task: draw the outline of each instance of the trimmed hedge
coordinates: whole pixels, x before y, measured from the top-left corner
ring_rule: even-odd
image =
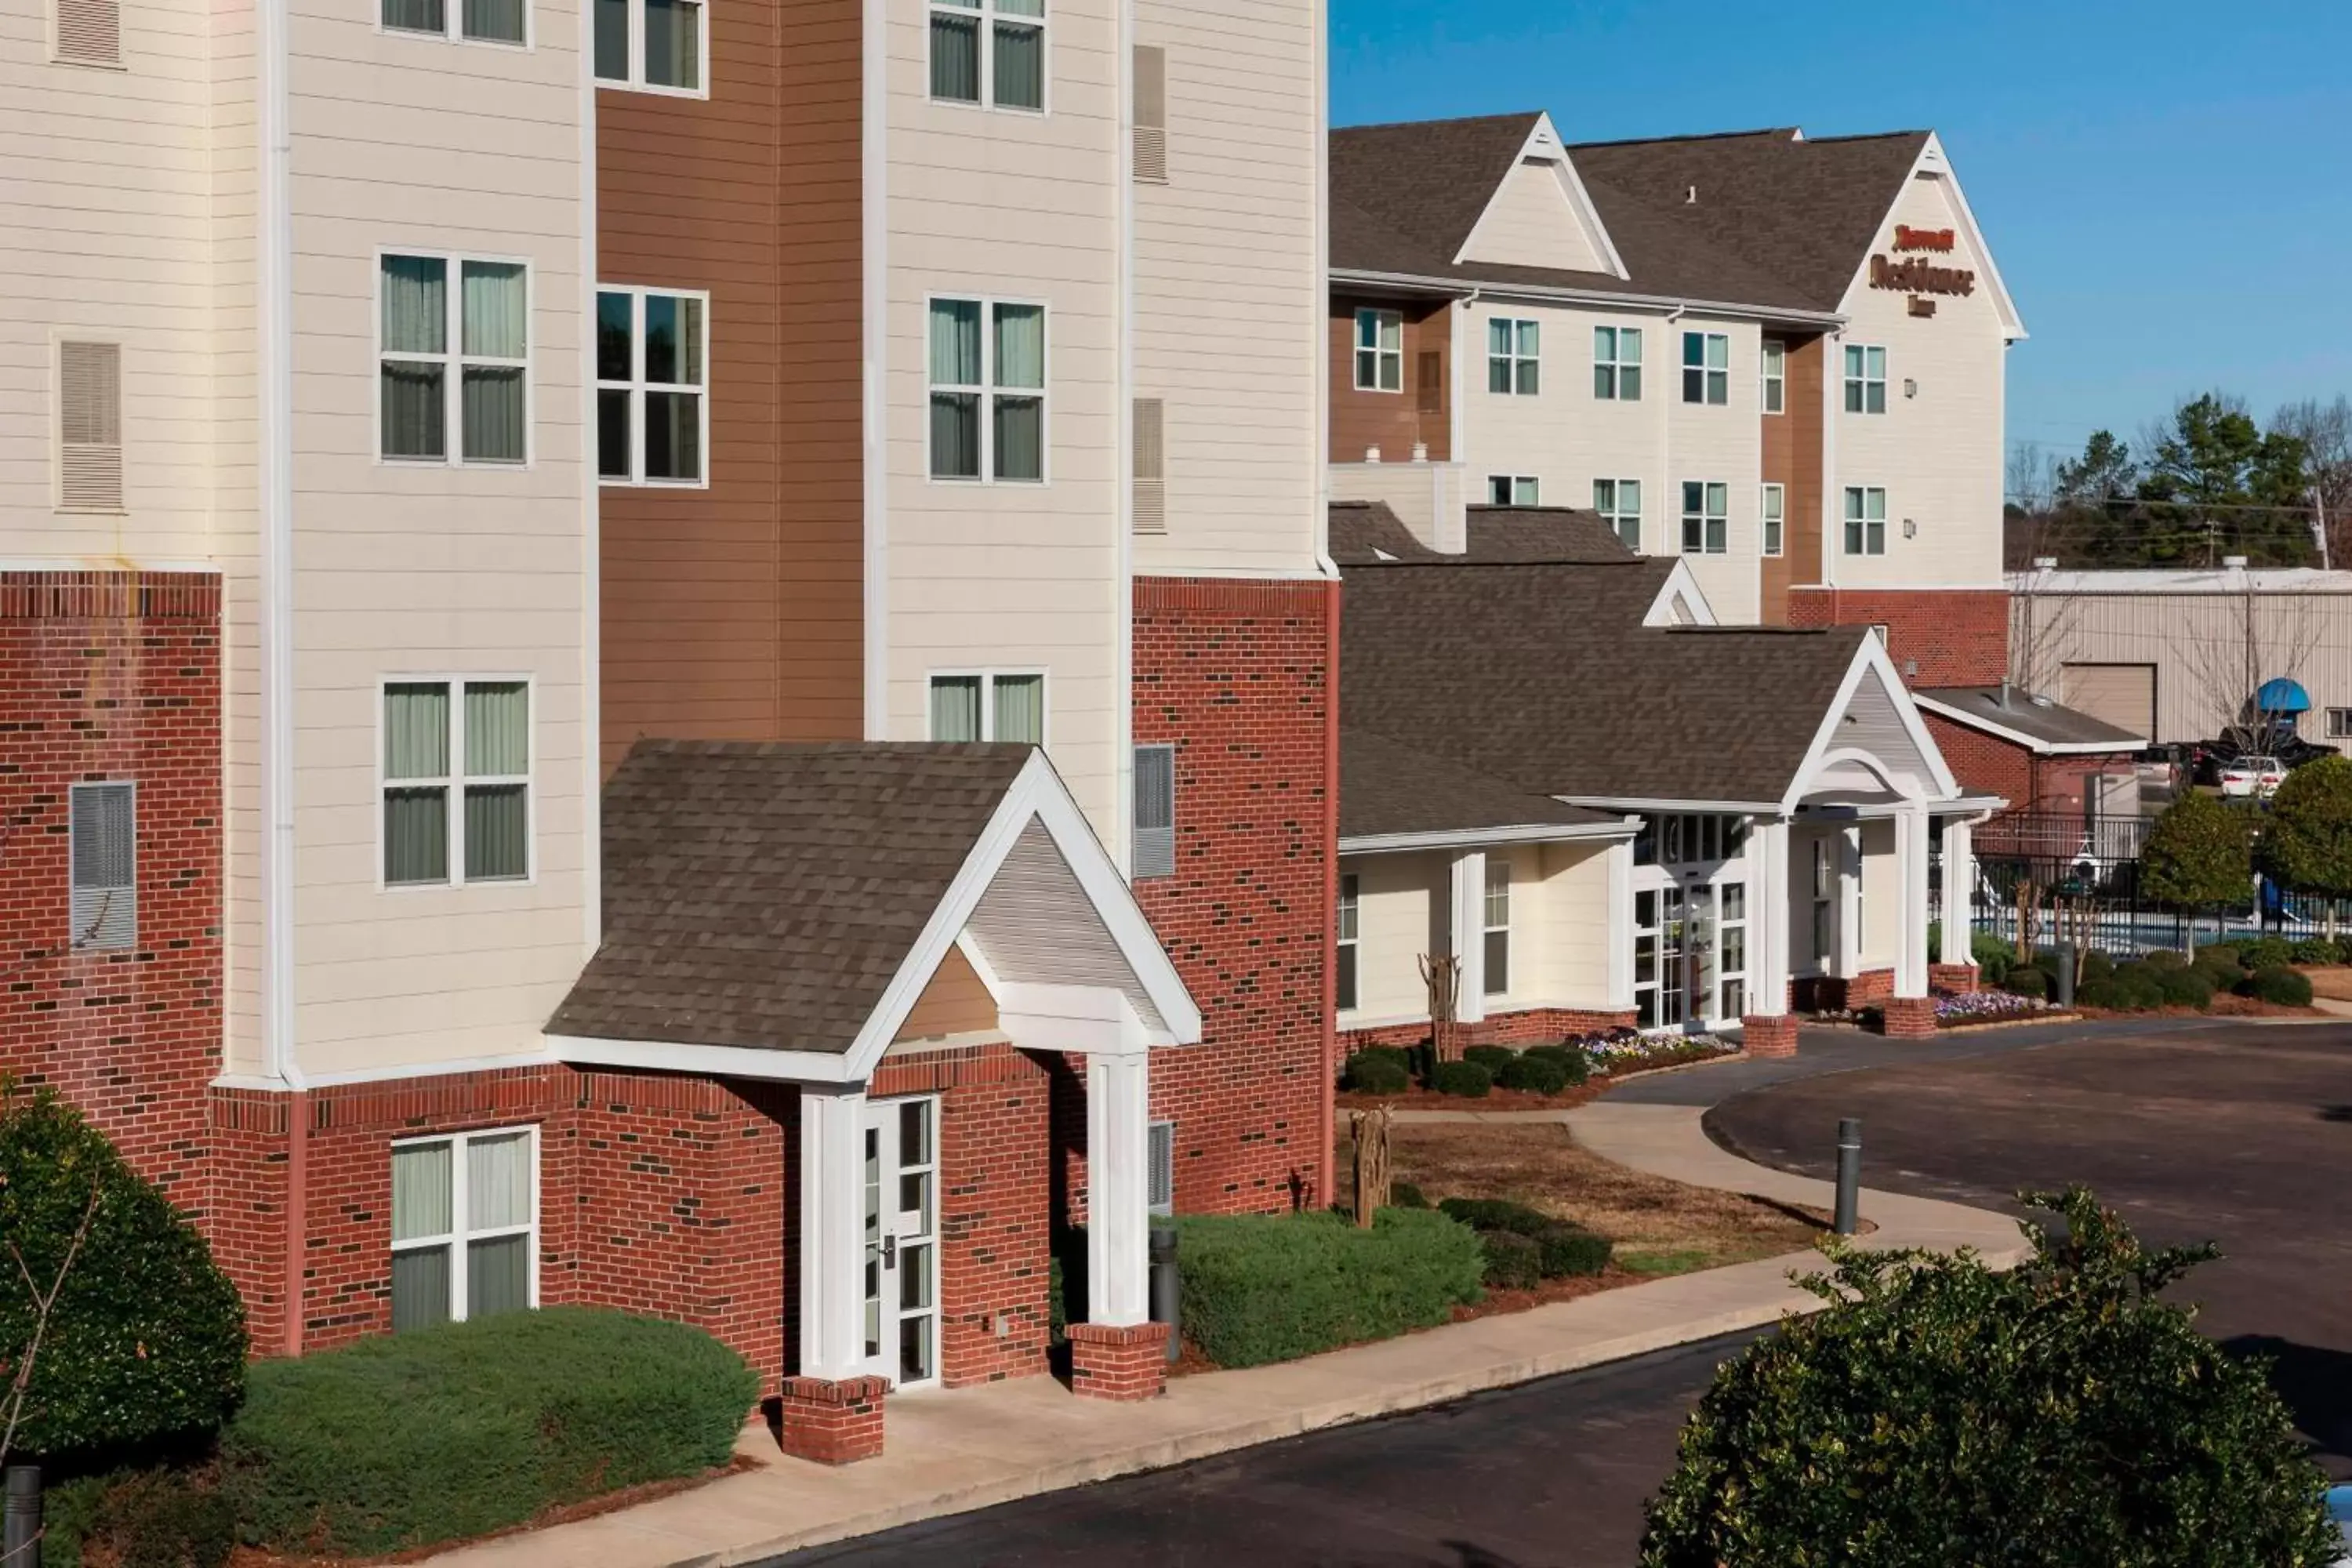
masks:
[[[1375,1094],[1400,1094],[1410,1089],[1411,1078],[1408,1069],[1399,1056],[1381,1051],[1364,1050],[1349,1057],[1343,1070],[1343,1087],[1354,1091]]]
[[[1519,1053],[1511,1047],[1496,1045],[1483,1044],[1469,1046],[1464,1050],[1462,1059],[1475,1063],[1486,1068],[1490,1074],[1498,1074],[1505,1066],[1517,1058]]]
[[[2313,989],[2309,978],[2292,969],[2280,966],[2257,970],[2238,986],[2241,993],[2273,1004],[2292,1005],[2309,1005],[2313,997]]]
[[[1524,1055],[1529,1058],[1556,1061],[1566,1074],[1565,1082],[1570,1086],[1582,1085],[1591,1077],[1591,1060],[1584,1050],[1575,1046],[1563,1042],[1559,1044],[1542,1045],[1529,1047]]]
[[[2294,960],[2291,944],[2282,938],[2264,936],[2251,940],[2240,944],[2237,954],[2239,966],[2249,972],[2285,966]]]
[[[2241,970],[2238,947],[2231,944],[2215,944],[2197,948],[2193,963],[2199,965],[2210,964],[2234,972]]]
[[[1522,1090],[1547,1095],[1559,1093],[1569,1086],[1569,1068],[1556,1058],[1528,1053],[1517,1056],[1503,1065],[1496,1077],[1496,1085],[1507,1089]]]
[[[1994,986],[2000,986],[2017,958],[2015,948],[2007,941],[1987,933],[1972,931],[1970,941],[1971,955],[1985,983]]]
[[[1436,1212],[1391,1207],[1377,1212],[1371,1228],[1360,1230],[1346,1217],[1325,1211],[1277,1215],[1185,1215],[1179,1218],[1182,1320],[1187,1338],[1221,1367],[1245,1367],[1289,1360],[1448,1321],[1454,1306],[1478,1300],[1485,1257],[1477,1234]]]
[[[2159,948],[2145,952],[2137,962],[2143,963],[2152,969],[2162,971],[2187,967],[2189,962],[2175,950]]]
[[[47,1089],[30,1095],[0,1086],[0,1237],[21,1248],[21,1261],[0,1252],[0,1366],[12,1368],[32,1335],[37,1310],[27,1279],[58,1291],[11,1450],[19,1460],[47,1459],[58,1470],[99,1469],[127,1453],[207,1440],[236,1407],[247,1383],[244,1311],[235,1289],[213,1261],[204,1238],[161,1192],[132,1171],[104,1136]],[[89,1233],[58,1287],[59,1272],[87,1214]]]
[[[1392,1179],[1391,1184],[1391,1205],[1399,1208],[1426,1210],[1432,1206],[1423,1190],[1414,1183]]]
[[[2292,962],[2298,965],[2324,965],[2336,963],[2338,954],[2338,942],[2324,938],[2309,938],[2294,942],[2291,948]]]
[[[247,1543],[273,1550],[356,1555],[387,1553],[473,1536],[529,1521],[545,1510],[641,1483],[693,1475],[726,1464],[761,1382],[736,1354],[699,1330],[604,1310],[555,1307],[371,1339],[297,1360],[262,1361],[252,1366],[247,1405],[223,1436],[224,1482]]]
[[[2030,965],[2020,965],[2010,969],[2001,982],[2001,988],[2011,994],[2032,998],[2046,998],[2051,989],[2049,977],[2037,968]]]
[[[1543,1280],[1542,1248],[1533,1237],[1512,1231],[1492,1230],[1478,1233],[1483,1258],[1483,1284],[1488,1289],[1531,1289],[1539,1286]]]
[[[2192,1006],[2201,1010],[2210,1006],[2215,988],[2212,980],[2192,967],[2167,969],[2158,974],[2158,985],[2165,1005]]]
[[[2085,983],[2111,976],[2116,965],[2111,955],[2098,949],[2091,949],[2082,954],[2079,979]],[[2154,953],[2148,956],[2153,963]]]
[[[1599,1274],[1607,1265],[1613,1243],[1575,1225],[1509,1200],[1455,1197],[1441,1202],[1440,1212],[1484,1234],[1501,1232],[1525,1237],[1538,1247],[1540,1277],[1550,1278]],[[1490,1277],[1488,1284],[1500,1285],[1501,1281]]]
[[[1430,1072],[1430,1087],[1442,1094],[1468,1098],[1485,1098],[1490,1091],[1494,1079],[1488,1069],[1477,1062],[1465,1059],[1436,1063]]]

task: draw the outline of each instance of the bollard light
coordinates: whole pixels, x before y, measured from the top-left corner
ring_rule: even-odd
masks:
[[[1835,1233],[1843,1237],[1856,1234],[1859,1183],[1862,1152],[1860,1119],[1847,1118],[1840,1121],[1838,1131],[1836,1191],[1833,1226]]]

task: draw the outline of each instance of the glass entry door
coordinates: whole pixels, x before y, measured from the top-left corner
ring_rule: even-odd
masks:
[[[1685,1016],[1686,916],[1685,889],[1671,884],[1662,888],[1639,889],[1635,896],[1635,991],[1639,1026],[1644,1029],[1681,1025]]]
[[[937,1100],[929,1097],[868,1103],[864,1135],[864,1346],[868,1373],[889,1379],[897,1389],[932,1383],[939,1377]]]

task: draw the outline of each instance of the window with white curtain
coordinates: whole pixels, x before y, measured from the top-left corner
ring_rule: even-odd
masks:
[[[1351,1011],[1359,1007],[1360,921],[1360,886],[1358,875],[1349,874],[1340,877],[1335,943],[1335,1008],[1339,1011]]]
[[[1727,484],[1709,481],[1685,481],[1682,486],[1682,552],[1720,554],[1727,552]]]
[[[1012,110],[1044,110],[1047,73],[1045,0],[929,0],[929,75],[931,97],[937,100]]]
[[[940,479],[1042,482],[1046,477],[1046,309],[1042,304],[968,299],[935,299],[929,305],[930,475]]]
[[[934,674],[930,679],[930,740],[944,742],[1000,742],[1044,746],[1045,742],[1045,678],[1042,672],[981,672]]]
[[[1540,323],[1533,320],[1495,319],[1488,322],[1489,393],[1533,396],[1540,392]]]
[[[522,1127],[394,1143],[391,1150],[392,1327],[394,1332],[531,1308],[537,1304],[538,1157],[536,1130]]]
[[[704,96],[708,73],[708,37],[701,0],[593,0],[593,68],[599,82],[642,90]]]
[[[700,292],[607,288],[599,289],[597,343],[598,474],[606,484],[699,484],[707,482],[705,453],[708,447],[708,296]]]
[[[1488,504],[1496,506],[1518,506],[1532,507],[1539,504],[1539,479],[1534,476],[1495,475],[1488,478]]]
[[[1402,315],[1400,311],[1366,308],[1355,311],[1354,362],[1354,387],[1357,391],[1402,392]]]
[[[384,254],[380,261],[380,455],[388,460],[513,465],[529,460],[528,268],[522,263],[425,255]]]
[[[1594,330],[1593,370],[1595,398],[1601,400],[1639,401],[1642,395],[1643,329],[1598,326]]]
[[[445,679],[387,681],[383,689],[383,874],[387,886],[404,887],[527,879],[530,874],[530,685],[517,679]]]
[[[1724,406],[1727,402],[1728,380],[1728,342],[1727,334],[1685,331],[1683,335],[1683,402]]]
[[[1147,1202],[1148,1213],[1160,1215],[1173,1215],[1173,1166],[1175,1123],[1168,1121],[1155,1121],[1149,1123]]]
[[[1760,347],[1760,395],[1763,414],[1779,415],[1785,412],[1786,390],[1786,346],[1780,339],[1763,339]]]
[[[1642,510],[1641,480],[1633,479],[1597,479],[1593,482],[1593,510],[1608,521],[1628,549],[1638,552],[1642,548],[1641,514]]]
[[[465,41],[526,46],[529,7],[525,0],[380,0],[380,21],[386,31],[415,33]]]
[[[1844,553],[1851,555],[1885,555],[1885,547],[1886,492],[1882,487],[1844,487],[1843,530]]]
[[[1785,517],[1785,489],[1780,483],[1768,483],[1761,486],[1759,495],[1759,518],[1762,536],[1761,553],[1768,557],[1778,557],[1783,554],[1783,535]]]
[[[1510,989],[1510,917],[1511,864],[1506,859],[1491,858],[1486,862],[1484,895],[1484,995],[1492,996],[1505,995]]]

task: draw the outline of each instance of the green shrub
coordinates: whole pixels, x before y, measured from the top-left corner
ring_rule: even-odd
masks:
[[[1986,983],[1996,986],[2000,984],[2016,960],[2015,949],[2009,942],[1988,933],[1974,932],[1970,938],[1971,954]]]
[[[1432,1207],[1424,1193],[1416,1184],[1392,1179],[1391,1185],[1391,1205],[1399,1208],[1423,1210]]]
[[[1411,1087],[1410,1074],[1403,1063],[1389,1054],[1360,1050],[1348,1058],[1343,1070],[1343,1086],[1350,1090],[1371,1094],[1402,1094]]]
[[[1493,1079],[1487,1068],[1476,1062],[1465,1060],[1437,1063],[1432,1070],[1430,1080],[1431,1088],[1443,1094],[1468,1098],[1484,1098],[1489,1093]]]
[[[1569,1086],[1569,1070],[1557,1058],[1529,1054],[1517,1056],[1503,1065],[1496,1076],[1496,1084],[1501,1088],[1548,1095],[1559,1093]]]
[[[1367,1045],[1359,1047],[1353,1054],[1358,1057],[1371,1057],[1390,1060],[1410,1072],[1413,1066],[1414,1048],[1400,1046]]]
[[[2050,977],[2041,970],[2030,965],[2021,965],[2009,969],[2000,987],[2013,994],[2035,998],[2047,998],[2051,990]]]
[[[2189,961],[2174,949],[2158,948],[2151,950],[2141,955],[2137,961],[2144,963],[2152,969],[2160,971],[2188,967]]]
[[[82,1544],[84,1559],[99,1554],[117,1568],[219,1568],[228,1561],[236,1541],[236,1520],[230,1501],[205,1479],[173,1468],[127,1472],[109,1479],[98,1496]]]
[[[2336,962],[2352,965],[2352,934],[2338,939],[2336,943],[2337,952]]]
[[[1520,1053],[1511,1047],[1496,1045],[1473,1045],[1464,1050],[1462,1059],[1475,1063],[1486,1068],[1490,1074],[1496,1074],[1506,1065],[1517,1058]]]
[[[2337,942],[2323,938],[2310,938],[2294,942],[2291,947],[2291,960],[2296,965],[2329,965],[2337,962]]]
[[[2247,941],[2239,947],[2238,958],[2241,967],[2249,972],[2284,966],[2293,961],[2292,946],[2283,938],[2264,936]]]
[[[1490,1230],[1478,1233],[1483,1259],[1482,1284],[1488,1289],[1531,1289],[1542,1284],[1542,1248],[1534,1238],[1514,1231]]]
[[[2111,1010],[2123,1010],[2126,1006],[2122,993],[2111,976],[2098,980],[2085,982],[2076,989],[2076,1002],[2079,1005]]]
[[[1485,1257],[1476,1233],[1435,1212],[1388,1207],[1379,1212],[1368,1231],[1328,1211],[1281,1215],[1181,1215],[1181,1312],[1187,1336],[1219,1366],[1243,1367],[1283,1361],[1448,1321],[1454,1306],[1478,1300]]]
[[[1438,1208],[1448,1217],[1480,1230],[1504,1230],[1530,1235],[1555,1221],[1539,1211],[1510,1200],[1456,1196],[1443,1200]]]
[[[2309,978],[2283,965],[2257,970],[2238,986],[2241,993],[2272,1004],[2293,1005],[2307,1005],[2312,1002],[2313,991]]]
[[[2119,1000],[2114,1005],[2131,1010],[2150,1010],[2165,1005],[2162,974],[2166,973],[2142,962],[2131,962],[2116,966],[2110,981]]]
[[[2079,976],[2083,983],[2105,977],[2112,973],[2116,966],[2114,959],[2103,950],[2092,949],[2082,955]]]
[[[236,1408],[246,1382],[246,1345],[242,1303],[199,1235],[163,1194],[129,1167],[104,1137],[47,1089],[28,1095],[0,1086],[0,1236],[21,1249],[21,1260],[0,1258],[0,1365],[14,1366],[33,1334],[37,1306],[26,1275],[45,1290],[53,1287],[87,1215],[89,1227],[58,1290],[11,1451],[23,1459],[71,1458],[85,1468],[102,1455],[206,1439]]]
[[[1790,1564],[2031,1564],[2037,1568],[2237,1563],[2324,1568],[2342,1548],[2322,1500],[2325,1484],[2259,1362],[2238,1357],[2199,1331],[2189,1310],[2158,1294],[2212,1248],[2148,1250],[2080,1189],[2029,1200],[2064,1215],[2063,1241],[2029,1226],[2037,1256],[2012,1272],[1995,1272],[1969,1254],[1837,1252],[1832,1275],[1808,1282],[1828,1310],[1791,1320],[1724,1365],[1681,1434],[1677,1467],[1648,1505],[1643,1568],[1780,1568]]]
[[[299,1359],[256,1363],[246,1405],[223,1436],[224,1480],[247,1543],[274,1550],[350,1554],[387,1553],[484,1533],[530,1520],[543,1510],[640,1483],[695,1474],[726,1463],[761,1382],[735,1353],[698,1329],[603,1310],[557,1307],[378,1337]]]
[[[1508,1200],[1455,1197],[1443,1201],[1440,1212],[1483,1233],[1505,1231],[1528,1238],[1538,1246],[1543,1278],[1597,1274],[1606,1267],[1613,1244],[1570,1222]]]
[[[2166,970],[2158,975],[2158,984],[2163,1004],[2169,1005],[2186,1005],[2202,1010],[2210,1006],[2215,987],[2210,977],[2193,968]]]
[[[1555,1061],[1562,1068],[1567,1085],[1581,1085],[1589,1079],[1591,1068],[1591,1059],[1581,1048],[1565,1043],[1535,1046],[1523,1054],[1527,1057]]]
[[[2193,965],[2224,969],[2234,973],[2242,970],[2238,947],[2232,944],[2214,944],[2197,948]]]

